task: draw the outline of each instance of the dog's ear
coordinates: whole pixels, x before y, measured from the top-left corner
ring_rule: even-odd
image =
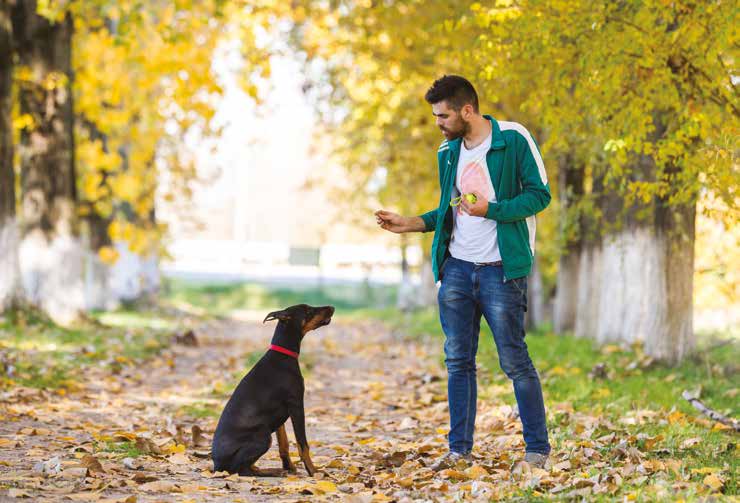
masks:
[[[263,321],[263,323],[273,320],[277,319],[278,320],[284,321],[292,318],[291,313],[287,310],[276,311],[269,313]]]

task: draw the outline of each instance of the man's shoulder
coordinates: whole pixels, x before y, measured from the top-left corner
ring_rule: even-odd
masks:
[[[449,150],[450,146],[448,140],[444,139],[446,140],[442,141],[438,148],[438,154],[444,153]]]
[[[522,139],[528,141],[533,137],[531,135],[525,126],[517,122],[511,121],[498,121],[499,127],[505,139],[511,139],[515,141]]]

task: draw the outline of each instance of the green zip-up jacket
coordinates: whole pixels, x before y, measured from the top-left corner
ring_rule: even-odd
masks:
[[[535,215],[548,206],[551,196],[543,161],[537,145],[528,131],[520,123],[497,121],[490,116],[484,115],[492,123],[492,141],[486,156],[486,162],[496,197],[496,202],[489,203],[486,217],[497,222],[498,247],[502,258],[505,280],[520,278],[529,275],[533,261],[535,236]],[[441,267],[449,254],[448,250],[453,228],[453,210],[450,204],[455,186],[457,167],[462,138],[449,141],[443,141],[438,150],[438,160],[440,191],[439,207],[420,216],[425,224],[425,232],[435,231],[431,254],[435,281],[439,280]]]

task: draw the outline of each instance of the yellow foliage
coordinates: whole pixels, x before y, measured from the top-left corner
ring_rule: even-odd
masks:
[[[12,126],[14,130],[19,131],[23,129],[32,130],[36,128],[36,123],[32,115],[28,114],[23,114],[19,116],[14,118],[12,122]]]
[[[242,4],[217,0],[148,3],[144,9],[140,3],[125,1],[108,4],[96,2],[58,2],[39,0],[38,11],[51,19],[72,12],[75,26],[73,53],[75,114],[81,118],[76,127],[76,155],[78,162],[78,189],[86,209],[112,221],[109,227],[110,239],[126,241],[134,252],[150,253],[158,248],[165,228],[152,228],[149,216],[154,205],[157,181],[154,161],[158,150],[163,148],[177,152],[166,161],[177,165],[185,162],[179,156],[189,154],[178,146],[190,128],[197,127],[207,136],[220,134],[210,125],[214,115],[214,96],[223,93],[211,66],[217,45],[227,38],[242,38],[244,54],[249,56],[245,75],[269,75],[269,60],[266,49],[257,47],[254,34],[257,27],[270,28],[275,15],[286,16],[290,11],[284,3],[263,0]],[[174,170],[173,197],[185,197],[189,180],[196,174],[192,169]],[[50,89],[65,83],[66,76],[52,72],[46,76],[43,85]],[[39,81],[30,67],[20,67],[15,72],[16,81]],[[31,129],[35,126],[33,116],[15,117],[14,127]],[[129,223],[123,220],[129,216],[115,213],[122,207],[134,208],[135,215]],[[246,81],[252,96],[257,97],[257,87]],[[168,122],[178,127],[165,129]]]
[[[133,236],[133,226],[131,223],[119,220],[115,220],[110,223],[108,229],[108,233],[112,240],[117,241],[122,241],[129,242]]]
[[[141,185],[136,175],[131,173],[121,173],[110,181],[114,196],[122,200],[134,202],[138,198],[141,190]]]
[[[98,255],[100,259],[103,263],[111,265],[115,263],[119,257],[119,253],[114,249],[105,245],[98,250]]]

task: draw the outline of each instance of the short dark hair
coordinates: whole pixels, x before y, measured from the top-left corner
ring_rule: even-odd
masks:
[[[435,104],[446,100],[453,110],[458,111],[466,104],[471,104],[475,112],[478,113],[478,97],[474,87],[468,80],[460,76],[454,75],[445,75],[435,81],[425,94],[425,100],[430,104]]]

